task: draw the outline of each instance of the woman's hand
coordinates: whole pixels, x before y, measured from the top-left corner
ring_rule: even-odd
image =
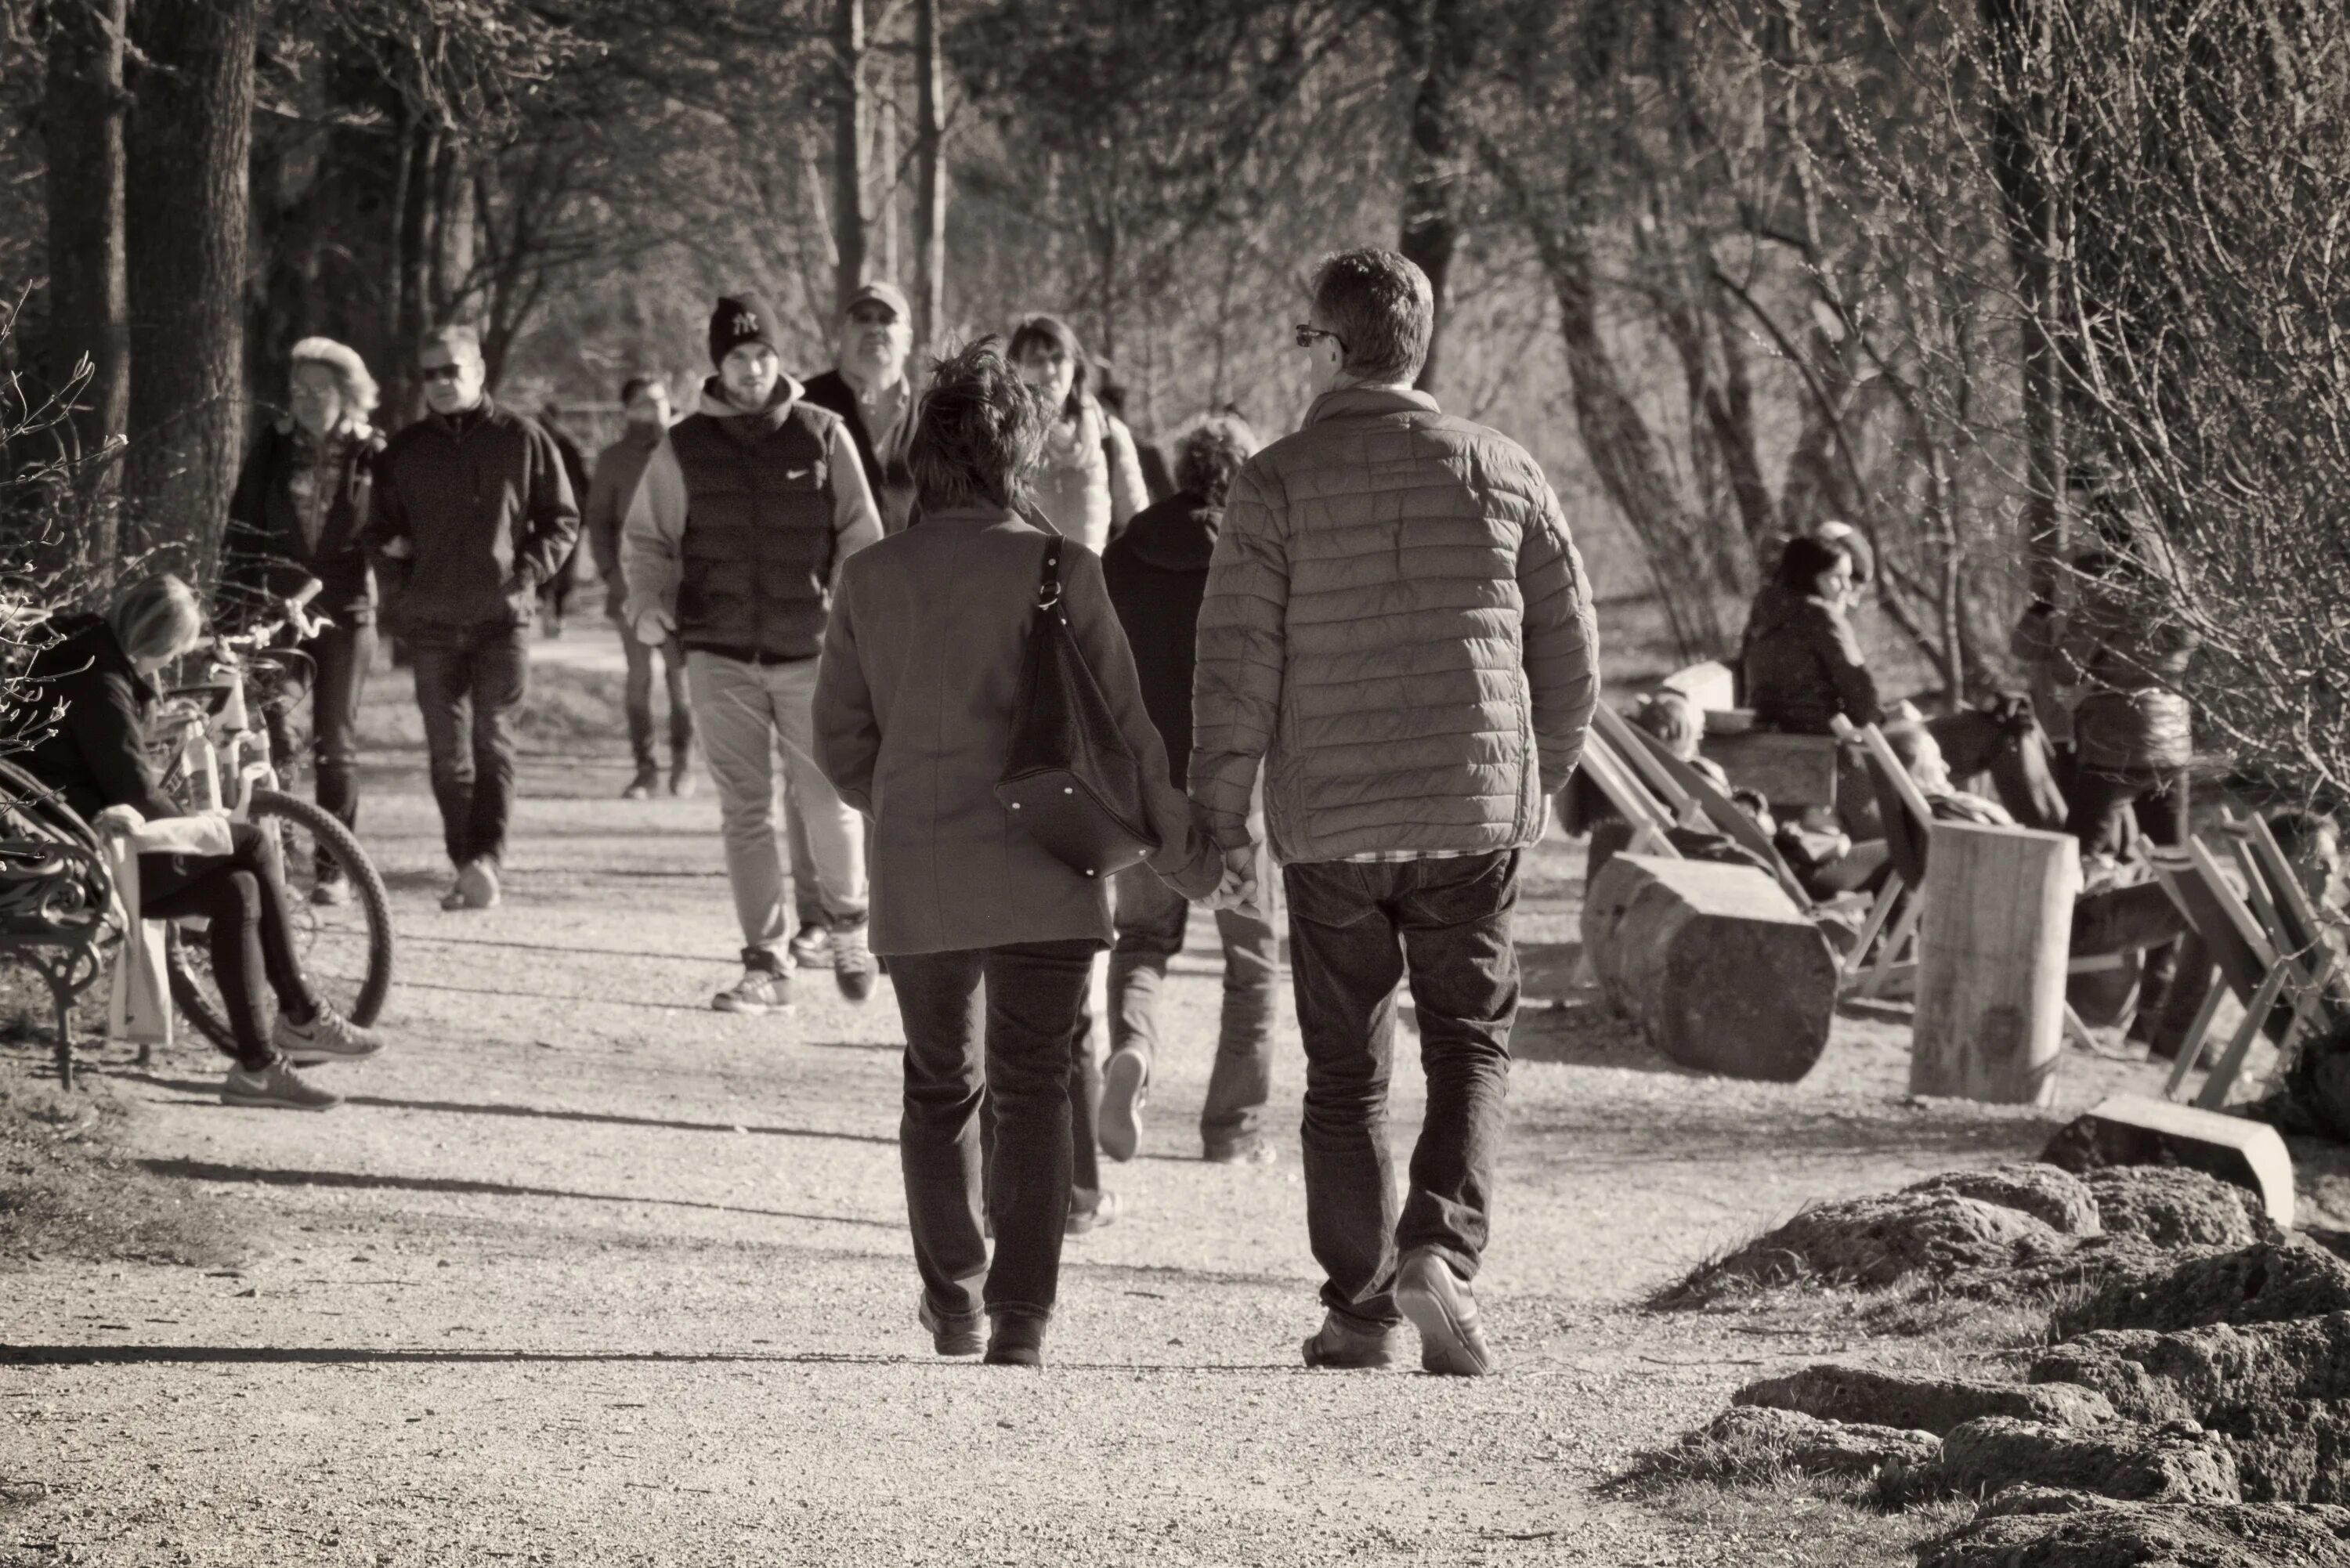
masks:
[[[116,805],[102,808],[91,824],[102,836],[131,836],[144,827],[146,820],[137,807],[128,805]]]

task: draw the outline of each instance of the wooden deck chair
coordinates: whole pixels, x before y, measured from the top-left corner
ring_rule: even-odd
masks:
[[[2196,1103],[2215,1109],[2224,1101],[2256,1035],[2266,1033],[2281,1051],[2288,1050],[2332,979],[2334,965],[2324,951],[2281,952],[2248,901],[2230,881],[2220,859],[2199,837],[2191,839],[2181,856],[2158,857],[2153,863],[2163,886],[2211,956],[2225,985],[2215,985],[2180,1044],[2165,1092],[2173,1098],[2198,1061],[2221,997],[2231,992],[2245,1003],[2245,1018],[2213,1067]]]
[[[1815,906],[1767,834],[1717,785],[1669,750],[1662,741],[1611,712],[1610,740],[1619,729],[1625,737],[1616,742],[1620,749],[1633,749],[1652,779],[1659,779],[1674,793],[1669,798],[1687,803],[1696,820],[1685,815],[1681,825],[1701,826],[1728,837],[1762,862],[1799,909],[1808,912]]]
[[[1629,851],[1676,858],[1682,857],[1669,837],[1676,817],[1670,807],[1659,801],[1641,776],[1600,732],[1587,733],[1580,765],[1633,830]]]

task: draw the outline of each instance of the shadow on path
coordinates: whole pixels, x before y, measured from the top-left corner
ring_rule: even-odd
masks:
[[[508,987],[478,987],[402,978],[397,984],[401,991],[421,991],[509,998],[528,998],[573,1004],[598,1005],[708,1014],[713,1011],[705,1005],[622,998],[602,998],[577,992],[551,992]]]
[[[815,1140],[843,1141],[898,1147],[898,1136],[793,1127],[641,1117],[615,1113],[542,1107],[495,1102],[450,1102],[348,1094],[343,1101],[347,1106],[527,1119],[540,1119],[730,1135],[744,1134]],[[134,1072],[121,1075],[126,1079],[210,1099],[217,1095],[217,1085]]]
[[[159,1177],[226,1183],[368,1189],[549,1199],[683,1208],[823,1224],[837,1224],[899,1231],[903,1221],[778,1210],[749,1206],[681,1199],[588,1192],[454,1178],[426,1178],[341,1171],[264,1168],[179,1158],[147,1158],[134,1162],[141,1168]]]
[[[945,1358],[918,1355],[820,1352],[676,1352],[379,1349],[333,1346],[122,1345],[0,1345],[0,1366],[111,1366],[208,1364],[309,1365],[636,1364],[734,1364],[933,1366],[943,1371],[981,1367],[977,1358]],[[1075,1363],[1056,1360],[1049,1364],[1057,1370],[1137,1374],[1258,1374],[1273,1372],[1310,1376],[1307,1368],[1293,1364]]]

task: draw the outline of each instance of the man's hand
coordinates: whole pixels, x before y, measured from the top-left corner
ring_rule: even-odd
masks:
[[[1258,850],[1253,845],[1223,850],[1224,871],[1217,888],[1203,902],[1212,911],[1234,909],[1249,917],[1261,919],[1257,877]]]
[[[639,642],[650,647],[663,646],[675,633],[675,620],[669,611],[656,607],[639,616],[634,624],[634,633]]]

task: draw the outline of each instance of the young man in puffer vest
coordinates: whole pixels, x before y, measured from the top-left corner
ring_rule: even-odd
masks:
[[[748,291],[720,298],[710,325],[710,354],[719,372],[705,383],[700,410],[673,425],[650,458],[624,524],[621,551],[629,621],[639,639],[656,648],[674,634],[687,651],[690,700],[720,801],[728,874],[744,940],[742,979],[712,998],[716,1010],[766,1014],[789,1010],[784,867],[775,813],[774,756],[779,741],[788,786],[804,817],[825,912],[833,930],[834,976],[843,994],[859,1002],[871,995],[876,971],[867,940],[868,888],[861,823],[814,763],[811,709],[834,576],[842,559],[882,537],[882,527],[852,435],[839,416],[805,402],[801,386],[783,371],[775,335],[781,320],[763,295]]]

